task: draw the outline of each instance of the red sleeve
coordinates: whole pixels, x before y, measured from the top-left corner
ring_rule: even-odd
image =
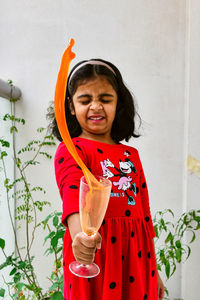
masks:
[[[144,218],[146,223],[148,224],[152,239],[153,238],[155,237],[155,233],[153,224],[151,214],[149,202],[149,198],[147,185],[146,180],[143,169],[142,164],[141,164],[140,179],[140,184],[141,200],[143,208]],[[140,162],[141,163],[141,160]]]
[[[63,141],[58,147],[57,151],[56,151],[54,163],[56,179],[60,194],[63,204],[62,223],[67,226],[66,218],[73,213],[79,212],[79,191],[80,179],[83,175],[82,171],[67,149]],[[86,160],[84,156],[81,148],[77,145],[77,150],[79,155],[85,164]]]

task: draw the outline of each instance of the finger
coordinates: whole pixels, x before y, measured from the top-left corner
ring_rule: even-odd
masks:
[[[165,292],[164,286],[161,290],[161,299],[163,299],[164,295],[164,290]]]
[[[96,245],[95,241],[92,240],[82,239],[81,238],[80,243],[82,246],[83,247],[87,249],[90,249],[91,251],[95,251]]]
[[[75,259],[79,262],[86,265],[91,264],[94,260],[95,255],[94,254],[90,256],[88,256],[83,253],[79,253],[79,254],[75,256]]]
[[[80,252],[79,258],[80,257],[84,260],[89,264],[93,262],[95,257],[95,253],[90,254],[90,255]]]
[[[91,255],[95,252],[96,248],[94,247],[89,247],[84,245],[86,244],[83,244],[82,240],[78,238],[74,239],[74,240],[72,244],[72,248],[74,253],[79,253],[81,252],[86,254],[87,255]]]
[[[97,249],[101,249],[102,238],[99,232],[98,231],[94,237],[95,242],[96,240],[96,247]]]
[[[94,248],[95,250],[95,246],[96,246],[94,241],[93,239],[82,232],[79,233],[74,237],[73,244],[80,244],[85,247],[88,248],[92,248],[90,249]]]
[[[86,246],[81,243],[81,238],[77,237],[76,237],[73,242],[72,244],[72,248],[74,256],[77,257],[82,257],[82,259],[89,260],[93,260],[95,253],[96,248],[95,247],[91,248],[86,247]]]
[[[161,287],[160,287],[158,295],[159,295],[159,300],[162,300],[164,296],[164,289]]]
[[[88,248],[84,246],[81,244],[76,243],[72,245],[73,253],[77,254],[76,255],[80,253],[84,253],[85,256],[89,256],[94,255],[95,251],[95,248]]]
[[[162,288],[158,287],[158,294],[159,300],[163,299],[161,297],[161,289]]]
[[[96,238],[96,235],[92,236],[88,236],[84,234],[80,236],[81,244],[88,248],[93,249],[97,248],[96,247],[96,245],[99,241],[100,240],[98,236],[98,238]]]

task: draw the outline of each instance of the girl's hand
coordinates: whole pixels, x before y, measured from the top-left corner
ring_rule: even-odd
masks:
[[[158,298],[160,300],[162,300],[164,296],[164,292],[165,288],[161,278],[160,277],[159,273],[157,271],[157,284]]]
[[[101,243],[102,239],[100,234],[98,232],[93,236],[87,236],[85,233],[81,232],[80,232],[75,235],[75,236],[72,243],[72,248],[75,259],[80,263],[86,265],[91,264],[94,260],[96,248],[100,249],[101,247]]]

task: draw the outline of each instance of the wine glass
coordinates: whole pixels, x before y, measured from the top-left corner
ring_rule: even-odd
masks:
[[[110,196],[112,184],[111,181],[101,176],[94,176],[99,182],[98,186],[92,183],[92,188],[90,188],[87,182],[85,177],[83,176],[80,181],[79,202],[79,209],[81,226],[83,231],[86,235],[91,236],[95,235],[99,229],[101,225],[106,212]],[[74,260],[69,266],[70,271],[75,275],[80,277],[89,278],[95,277],[99,274],[100,270],[98,266],[94,262],[89,265],[84,265]]]

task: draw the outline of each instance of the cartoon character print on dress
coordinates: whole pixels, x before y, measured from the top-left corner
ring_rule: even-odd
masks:
[[[128,199],[128,204],[131,205],[135,205],[135,200],[132,195],[131,197],[128,193],[128,190],[133,192],[133,193],[136,198],[136,184],[132,182],[134,181],[132,177],[127,174],[131,174],[132,172],[136,174],[136,169],[134,165],[127,156],[123,162],[120,158],[119,163],[119,168],[115,167],[113,163],[108,159],[105,160],[100,162],[102,169],[103,173],[103,177],[105,177],[108,179],[114,177],[120,177],[118,181],[113,181],[113,185],[118,187],[118,190],[124,192]],[[117,174],[115,174],[108,168],[114,168],[117,172]],[[124,155],[129,156],[129,154],[127,150],[124,154]],[[137,175],[136,175],[134,179],[135,179]]]
[[[106,177],[108,179],[113,177],[115,175],[107,168],[109,167],[114,168],[114,166],[112,162],[108,159],[106,160],[105,160],[102,162],[100,162],[102,169],[103,173],[103,177]]]

